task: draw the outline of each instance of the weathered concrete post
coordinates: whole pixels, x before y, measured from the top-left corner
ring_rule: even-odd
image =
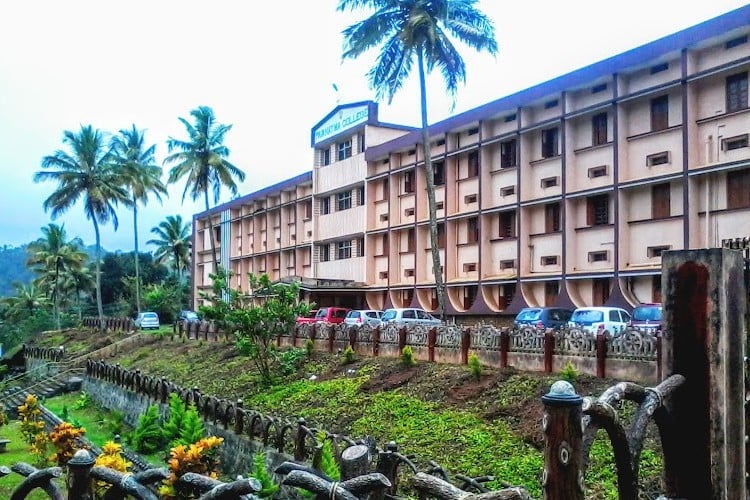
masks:
[[[665,299],[662,364],[662,374],[667,377],[677,373],[686,377],[686,383],[675,393],[672,408],[675,417],[673,425],[675,439],[664,447],[665,483],[666,496],[671,498],[746,500],[745,469],[744,358],[746,354],[746,333],[744,327],[746,296],[743,278],[743,258],[739,251],[723,249],[668,251],[662,257],[662,286]]]
[[[94,457],[86,449],[81,449],[76,452],[71,460],[67,462],[68,470],[67,482],[68,492],[68,498],[71,500],[91,500],[94,498],[93,491],[93,481],[90,476],[91,469],[93,468],[95,461]]]
[[[542,425],[545,438],[544,467],[542,478],[543,498],[547,500],[584,500],[582,437],[582,408],[583,400],[568,381],[557,381],[552,386],[549,393],[542,397],[544,412]]]

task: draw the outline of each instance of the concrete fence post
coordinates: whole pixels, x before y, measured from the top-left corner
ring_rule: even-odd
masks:
[[[541,397],[544,408],[542,426],[545,438],[544,461],[544,468],[542,476],[542,486],[545,500],[584,500],[584,487],[582,441],[583,432],[582,425],[582,398],[576,394],[572,385],[565,381],[557,381],[552,386],[549,393]]]

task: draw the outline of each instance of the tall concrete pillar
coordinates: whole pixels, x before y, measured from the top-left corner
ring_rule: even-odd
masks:
[[[743,275],[744,261],[740,251],[722,249],[667,251],[662,255],[662,281],[664,302],[664,319],[662,369],[665,378],[678,373],[686,377],[686,382],[675,394],[672,407],[673,421],[666,423],[672,438],[663,443],[665,456],[665,492],[668,498],[746,500],[745,471],[745,415],[744,410],[746,337],[744,317],[747,305]]]

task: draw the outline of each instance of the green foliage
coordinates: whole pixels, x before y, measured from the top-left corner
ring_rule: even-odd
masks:
[[[468,366],[473,379],[478,381],[481,377],[482,373],[482,367],[478,357],[476,353],[470,353],[468,357]]]
[[[142,309],[155,312],[159,315],[161,324],[168,324],[173,322],[182,307],[181,300],[183,294],[181,286],[179,284],[163,282],[165,283],[148,285],[144,289],[142,297]]]
[[[279,373],[284,376],[287,376],[297,372],[302,363],[308,355],[305,349],[297,348],[293,348],[281,352],[279,356]]]
[[[202,306],[200,310],[204,317],[217,320],[220,326],[235,335],[237,349],[241,354],[250,358],[258,371],[263,382],[267,385],[271,383],[278,367],[278,355],[276,345],[276,337],[293,329],[297,316],[307,314],[310,306],[303,302],[298,302],[299,284],[273,283],[266,274],[259,276],[249,274],[249,295],[245,296],[228,285],[232,274],[220,268],[216,275],[212,275],[213,283],[213,294],[201,294],[210,301],[211,306]]]
[[[157,405],[150,405],[147,411],[140,417],[132,438],[133,445],[138,452],[148,454],[154,453],[162,448],[164,443],[162,432],[160,428],[160,420]]]
[[[305,350],[307,354],[308,358],[312,356],[314,352],[314,344],[313,340],[308,338],[305,342]]]
[[[408,367],[412,367],[416,365],[416,360],[414,356],[412,347],[407,345],[402,350],[401,356],[401,360],[404,365]]]
[[[350,364],[354,362],[356,357],[355,352],[351,346],[350,344],[344,351],[343,353],[344,359],[345,364]]]
[[[103,419],[103,424],[108,430],[112,436],[117,435],[122,435],[125,430],[125,426],[124,413],[117,410],[113,410],[108,413],[107,417]]]
[[[205,431],[202,420],[194,405],[191,404],[187,410],[184,417],[180,432],[180,435],[176,442],[177,445],[183,445],[187,446],[196,443],[204,437]]]
[[[571,383],[576,382],[579,376],[579,372],[572,363],[573,362],[567,361],[560,373],[561,378]]]
[[[253,469],[249,476],[260,482],[262,489],[256,495],[261,498],[270,498],[274,496],[279,489],[279,485],[275,483],[272,476],[268,471],[266,464],[267,458],[266,454],[262,453],[256,453],[253,457]]]
[[[62,412],[61,410],[60,416],[61,420],[65,421],[69,421],[69,411],[67,405],[63,405]]]
[[[339,465],[336,461],[334,456],[332,443],[330,439],[327,439],[324,433],[319,433],[318,438],[323,444],[321,449],[320,462],[320,471],[336,481],[340,480],[341,476]]]
[[[169,398],[169,416],[167,421],[163,424],[162,428],[164,441],[172,445],[173,442],[179,438],[183,427],[186,413],[186,406],[180,397],[175,393],[170,393]]]
[[[90,395],[84,391],[82,391],[78,399],[72,407],[74,410],[78,410],[86,408],[90,406],[92,402]]]

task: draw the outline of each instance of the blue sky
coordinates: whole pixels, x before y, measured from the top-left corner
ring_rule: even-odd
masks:
[[[54,188],[52,183],[33,184],[32,177],[42,158],[60,148],[63,131],[89,124],[112,133],[135,124],[156,147],[159,162],[166,154],[167,137],[185,138],[184,129],[178,120],[200,105],[212,106],[219,122],[234,125],[226,140],[232,162],[248,173],[239,194],[246,194],[311,169],[313,156],[309,143],[310,128],[337,104],[374,98],[364,77],[376,54],[341,64],[341,30],[365,14],[336,13],[337,0],[293,1],[280,10],[275,2],[260,2],[175,0],[115,2],[39,0],[4,4],[0,10],[4,22],[0,34],[0,170],[4,184],[0,200],[0,246],[26,243],[40,236],[40,228],[51,221],[41,204]],[[573,2],[480,0],[479,7],[493,19],[500,49],[497,57],[461,50],[467,62],[467,83],[460,91],[453,111],[437,75],[428,81],[429,121],[433,122],[592,63],[745,5],[745,1],[717,0],[705,2],[631,0],[627,11],[615,13],[601,1],[579,0]],[[181,198],[184,184],[171,185],[168,199],[161,205],[155,200],[139,212],[141,242],[150,238],[149,230],[168,215],[181,214],[187,221],[203,206]],[[413,126],[419,122],[418,89],[413,78],[389,105],[380,102],[379,120]],[[111,224],[102,229],[102,244],[107,250],[132,250],[132,214],[121,208],[119,230],[115,232]],[[69,235],[93,244],[93,228],[78,205],[54,222],[64,223]]]

